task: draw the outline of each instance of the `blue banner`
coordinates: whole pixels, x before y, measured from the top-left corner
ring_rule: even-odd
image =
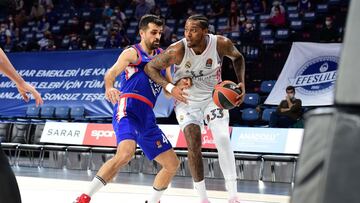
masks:
[[[81,106],[85,108],[86,116],[92,116],[107,117],[112,116],[112,104],[105,100],[104,89],[104,74],[116,61],[122,50],[103,50],[60,52],[43,52],[21,53],[14,53],[8,54],[9,59],[22,77],[36,88],[41,94],[44,100],[44,105],[57,107],[58,106],[69,106],[67,107]],[[3,75],[0,75],[0,116],[24,116],[28,105],[34,105],[33,99],[28,103],[23,102],[20,95],[17,90],[15,84]],[[164,98],[161,94],[161,107],[156,107],[157,116],[168,116],[172,110],[172,101]],[[115,87],[118,87],[119,83],[115,82]]]

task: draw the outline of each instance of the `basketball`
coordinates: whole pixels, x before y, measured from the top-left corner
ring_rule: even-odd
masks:
[[[235,107],[237,95],[238,97],[241,93],[241,91],[237,86],[237,84],[231,81],[226,80],[216,85],[212,93],[213,100],[216,105],[220,108],[225,109],[231,109]]]

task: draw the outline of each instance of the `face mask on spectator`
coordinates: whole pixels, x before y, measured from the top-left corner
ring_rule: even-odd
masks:
[[[240,21],[243,21],[241,22],[245,21],[245,17],[240,17]]]
[[[4,32],[6,29],[3,25],[2,27],[1,25],[0,32]]]
[[[84,28],[85,30],[89,30],[90,28],[90,26],[89,25],[85,25]]]
[[[295,94],[292,93],[288,94],[288,95],[290,99],[294,99],[294,95]]]
[[[117,13],[121,12],[117,9],[113,12]]]
[[[246,26],[247,30],[248,29],[252,28],[252,24],[251,23],[247,23]]]
[[[332,21],[328,20],[324,22],[326,23],[325,24],[328,26],[332,24]]]

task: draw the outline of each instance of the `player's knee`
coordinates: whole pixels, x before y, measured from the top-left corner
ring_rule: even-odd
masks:
[[[163,167],[167,172],[172,173],[176,173],[180,165],[180,162],[178,158],[177,157],[173,159],[169,162],[166,162],[166,165],[165,163]]]
[[[131,151],[124,151],[126,152],[117,153],[114,157],[115,163],[121,165],[126,164],[131,160],[133,156],[133,152]]]

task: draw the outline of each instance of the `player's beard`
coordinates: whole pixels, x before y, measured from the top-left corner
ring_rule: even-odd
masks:
[[[159,45],[160,41],[156,40],[154,42],[150,42],[146,43],[149,49],[150,48],[152,50],[154,50],[160,47],[160,43]]]

